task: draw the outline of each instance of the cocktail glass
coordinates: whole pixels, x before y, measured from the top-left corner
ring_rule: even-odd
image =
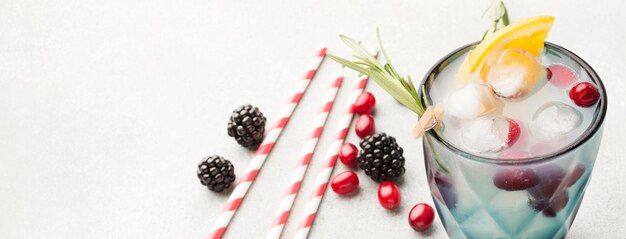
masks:
[[[591,81],[597,85],[600,95],[600,99],[593,115],[592,122],[588,129],[571,144],[548,154],[517,160],[505,160],[482,157],[460,149],[449,142],[433,130],[428,131],[423,140],[424,156],[431,193],[440,218],[449,236],[455,238],[564,238],[573,222],[584,195],[585,189],[588,184],[602,137],[603,124],[607,108],[607,97],[603,84],[594,70],[578,56],[564,48],[546,41],[545,50],[559,55],[576,64],[587,73]],[[530,189],[512,191],[502,190],[494,185],[494,178],[506,173],[521,176],[532,174],[537,176],[528,180],[538,180],[538,184]],[[451,63],[475,47],[478,43],[472,43],[457,49],[435,64],[425,77],[422,83],[428,93],[432,83],[437,80],[438,75]],[[429,96],[419,95],[423,102],[432,102],[424,99]]]

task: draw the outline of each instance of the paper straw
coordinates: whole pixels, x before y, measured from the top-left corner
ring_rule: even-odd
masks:
[[[254,157],[248,165],[243,176],[231,194],[222,212],[212,226],[211,231],[207,238],[214,239],[221,238],[232,218],[238,209],[251,185],[254,181],[264,162],[273,148],[281,133],[288,122],[294,110],[297,106],[325,56],[327,48],[321,45],[316,51],[315,56],[308,62],[303,76],[298,82],[289,96],[289,99],[280,111],[276,120],[268,132],[263,141],[257,150]]]
[[[352,91],[345,106],[345,111],[336,129],[334,139],[327,150],[322,167],[316,178],[311,195],[305,207],[304,212],[299,222],[298,228],[294,237],[297,239],[306,239],[312,226],[331,175],[336,163],[339,151],[344,141],[353,119],[354,113],[354,104],[359,95],[362,93],[368,80],[368,76],[364,75],[356,80]],[[368,48],[368,52],[374,56],[376,56],[378,51],[375,45],[373,45]]]
[[[323,131],[326,121],[334,103],[338,91],[343,81],[342,68],[338,68],[333,75],[331,83],[323,97],[318,112],[312,122],[309,129],[307,138],[301,149],[295,169],[290,175],[287,187],[281,199],[270,229],[266,239],[278,239],[281,234],[301,185],[310,161],[314,154],[314,150]]]

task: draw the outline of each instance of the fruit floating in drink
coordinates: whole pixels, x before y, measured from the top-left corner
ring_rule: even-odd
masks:
[[[606,112],[606,96],[601,81],[593,70],[580,58],[562,47],[544,42],[555,18],[543,16],[523,20],[501,29],[477,44],[470,44],[455,51],[436,64],[424,81],[424,97],[434,104],[443,104],[444,115],[441,120],[444,127],[431,130],[424,138],[424,152],[431,191],[440,217],[451,238],[563,238],[567,233],[579,207],[593,167],[601,139],[603,118]]]
[[[555,19],[549,16],[540,16],[521,20],[496,31],[480,42],[468,44],[454,51],[435,64],[426,75],[422,84],[415,87],[410,77],[403,78],[395,70],[381,44],[387,64],[383,64],[364,54],[365,50],[356,41],[344,36],[342,40],[358,54],[357,60],[351,61],[331,55],[332,60],[369,76],[393,97],[421,118],[415,132],[427,130],[423,140],[424,157],[429,184],[438,214],[450,238],[563,238],[570,229],[589,181],[602,137],[603,123],[607,109],[606,92],[597,74],[587,63],[573,53],[555,44],[545,42]],[[431,113],[443,110],[443,115]]]

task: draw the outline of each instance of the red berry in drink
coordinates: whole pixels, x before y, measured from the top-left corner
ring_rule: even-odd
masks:
[[[529,168],[505,168],[498,171],[493,178],[493,182],[496,187],[503,190],[510,191],[516,191],[523,190],[534,187],[539,183],[539,179],[533,170]]]
[[[597,87],[592,84],[588,82],[582,82],[575,85],[570,89],[569,94],[570,99],[577,105],[583,107],[588,107],[594,105],[598,101],[599,97],[599,93]]]
[[[581,178],[585,171],[585,169],[584,165],[578,164],[570,173],[568,176],[567,180],[568,184],[568,187],[570,187],[573,185]]]
[[[371,115],[367,114],[365,114],[360,116],[357,119],[355,127],[355,131],[358,137],[363,138],[368,135],[373,134],[375,130],[375,126],[374,119]]]
[[[556,193],[565,189],[566,185],[563,185],[563,180],[565,179],[566,175],[565,171],[560,167],[556,165],[552,164],[547,164],[539,167],[535,169],[535,173],[539,178],[540,182],[534,187],[528,190],[533,199],[540,200],[545,200],[553,197]]]
[[[547,75],[546,75],[549,82],[555,86],[561,88],[565,88],[577,81],[577,76],[574,70],[567,66],[562,64],[553,64],[548,67],[546,71]]]
[[[432,225],[434,218],[435,213],[432,207],[424,203],[421,203],[414,205],[410,212],[408,218],[409,223],[412,228],[417,231],[420,232],[426,231]]]
[[[357,157],[358,151],[357,147],[354,144],[350,143],[344,143],[341,148],[339,152],[339,158],[342,163],[347,166],[352,167],[356,167],[357,163],[356,159]]]
[[[510,119],[507,118],[507,120],[509,124],[509,129],[507,141],[506,140],[507,145],[511,146],[512,145],[520,138],[521,132],[520,126],[517,122],[517,121]]]
[[[400,204],[401,199],[401,195],[399,190],[397,186],[392,182],[388,181],[384,181],[379,185],[378,192],[378,198],[380,205],[384,208],[392,210],[397,208]]]
[[[354,105],[354,109],[356,113],[361,114],[368,114],[372,112],[374,108],[376,102],[375,98],[373,94],[369,92],[363,92],[357,99]]]
[[[334,192],[340,195],[344,195],[353,192],[358,188],[359,182],[358,176],[354,172],[350,171],[346,171],[337,175],[332,179],[331,183],[331,187]]]
[[[453,187],[452,180],[450,176],[443,175],[442,173],[436,172],[434,179],[436,187],[439,194],[439,200],[445,203],[448,208],[452,209],[456,207],[457,199],[457,195]]]
[[[550,217],[555,217],[559,211],[560,211],[564,208],[565,208],[569,200],[569,195],[567,191],[567,190],[562,192],[555,196],[553,200],[551,200],[549,206],[542,211],[545,216]]]

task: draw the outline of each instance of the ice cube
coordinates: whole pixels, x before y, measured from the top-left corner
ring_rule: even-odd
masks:
[[[481,73],[489,86],[493,90],[495,94],[503,98],[511,100],[517,100],[525,98],[535,92],[544,85],[547,81],[545,77],[545,71],[543,66],[537,61],[535,57],[523,51],[516,49],[506,49],[496,57],[487,61],[481,70]]]
[[[532,124],[531,131],[534,136],[541,140],[546,141],[561,139],[581,125],[582,121],[582,114],[577,110],[571,106],[560,102],[553,102],[555,101],[546,103],[535,112],[532,118]]]
[[[499,152],[508,146],[507,144],[509,132],[509,122],[505,117],[489,115],[487,116],[480,117],[469,122],[461,129],[461,141],[468,150],[478,153]]]
[[[494,96],[489,88],[485,85],[479,84],[472,82],[468,82],[462,87],[450,93],[444,102],[444,110],[446,114],[449,114],[461,119],[473,119],[479,116],[495,112],[500,112],[502,108],[502,103]]]

